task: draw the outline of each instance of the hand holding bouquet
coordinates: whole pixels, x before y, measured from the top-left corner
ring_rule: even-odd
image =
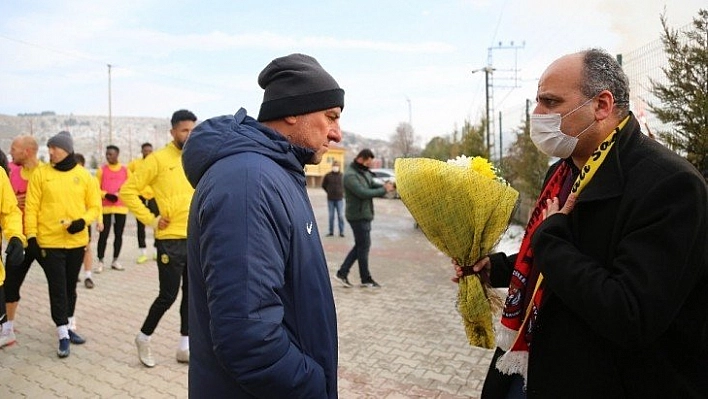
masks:
[[[518,192],[511,187],[499,176],[491,163],[482,157],[462,157],[446,162],[424,158],[401,158],[396,161],[395,168],[398,193],[425,235],[437,248],[457,262],[462,267],[471,266],[478,260],[490,252],[506,229],[518,198]],[[492,349],[495,345],[492,321],[493,306],[502,306],[502,300],[476,274],[463,277],[459,280],[458,309],[463,318],[467,335],[471,345]]]

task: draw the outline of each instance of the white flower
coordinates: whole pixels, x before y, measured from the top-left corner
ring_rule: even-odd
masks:
[[[447,162],[448,164],[460,167],[465,168],[469,167],[473,158],[474,157],[468,157],[465,155],[460,155],[453,159],[448,160]]]

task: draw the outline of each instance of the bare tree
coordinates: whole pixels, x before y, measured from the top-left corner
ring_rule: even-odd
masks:
[[[394,155],[402,157],[409,157],[417,154],[418,150],[416,145],[417,141],[417,138],[414,133],[413,127],[408,122],[401,122],[396,129],[395,133],[391,136],[390,141]]]

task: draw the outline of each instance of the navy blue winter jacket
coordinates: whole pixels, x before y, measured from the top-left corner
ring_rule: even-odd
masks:
[[[191,398],[337,398],[337,332],[335,308],[328,271],[318,229],[306,189],[304,165],[314,152],[292,145],[280,134],[249,117],[243,108],[234,115],[222,116],[204,121],[195,128],[185,145],[182,156],[185,173],[196,190],[191,205],[188,229],[188,266],[190,339],[189,394]]]

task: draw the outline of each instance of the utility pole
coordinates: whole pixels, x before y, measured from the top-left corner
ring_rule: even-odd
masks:
[[[513,80],[513,84],[509,86],[504,86],[496,85],[497,88],[509,87],[513,89],[519,87],[518,80],[518,59],[517,55],[519,49],[525,48],[525,41],[520,45],[515,45],[512,40],[509,45],[503,45],[501,41],[495,47],[488,47],[488,63],[486,69],[490,69],[490,72],[498,69],[492,67],[493,63],[492,58],[494,50],[514,50],[514,68],[510,70],[498,70],[501,72],[513,72],[513,79],[506,78],[501,80]],[[486,97],[487,105],[486,107],[487,127],[486,131],[487,135],[487,145],[490,158],[492,158],[494,145],[490,140],[491,135],[490,131],[494,131],[494,121],[493,117],[494,113],[494,84],[491,75],[488,76],[486,87],[487,94]],[[501,161],[503,150],[501,139],[501,127],[500,129],[499,160]],[[501,111],[500,114],[500,125],[501,123]]]
[[[530,131],[530,115],[531,101],[530,99],[526,99],[525,104],[526,104],[525,109],[525,126],[527,131]]]
[[[491,130],[491,117],[493,102],[493,90],[491,82],[491,75],[495,69],[490,65],[486,66],[486,67],[478,69],[472,71],[472,73],[483,71],[485,74],[485,95],[486,99],[485,104],[485,123],[486,143],[487,153],[490,159],[492,155]]]
[[[503,155],[503,146],[502,125],[502,113],[500,110],[499,115],[499,162],[501,163]]]
[[[112,104],[111,91],[112,93],[111,86],[111,70],[112,66],[111,64],[107,64],[108,70],[108,108],[109,130],[109,144],[113,144],[112,119]]]

